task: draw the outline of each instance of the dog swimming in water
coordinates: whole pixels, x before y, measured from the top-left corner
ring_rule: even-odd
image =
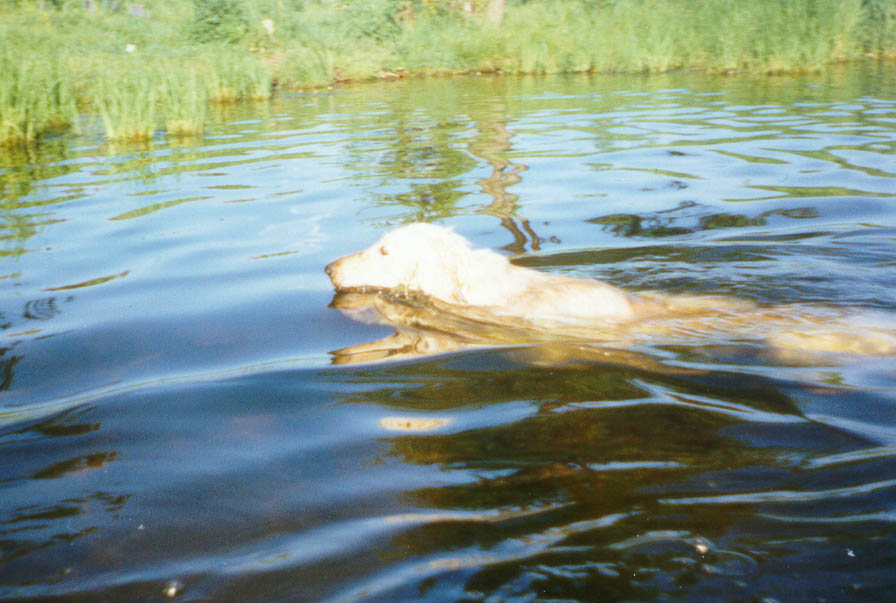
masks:
[[[425,223],[414,223],[389,232],[370,248],[343,258],[328,265],[326,271],[337,289],[373,289],[400,290],[419,293],[453,305],[485,308],[503,316],[518,316],[533,320],[597,319],[612,322],[628,321],[646,313],[663,311],[660,303],[625,292],[614,286],[597,280],[565,277],[513,265],[504,256],[487,249],[473,249],[469,241],[447,228]]]
[[[332,262],[325,269],[338,293],[365,296],[385,324],[423,328],[442,335],[465,332],[479,343],[526,343],[534,341],[595,341],[627,344],[676,340],[722,334],[761,340],[777,348],[858,354],[896,354],[896,331],[888,320],[869,328],[867,320],[852,324],[853,314],[849,309],[794,305],[767,307],[730,297],[673,295],[650,292],[632,293],[600,280],[559,275],[514,265],[505,256],[487,249],[474,249],[468,240],[447,228],[425,223],[412,223],[387,233],[370,247]],[[415,302],[396,302],[396,295]],[[431,349],[459,346],[430,345]]]

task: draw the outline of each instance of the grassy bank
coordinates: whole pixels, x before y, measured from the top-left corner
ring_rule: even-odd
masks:
[[[109,0],[6,0],[0,9],[0,144],[27,144],[55,131],[76,127],[80,112],[99,113],[108,139],[146,139],[163,130],[167,135],[188,136],[201,133],[208,103],[267,98],[278,88],[311,88],[342,80],[479,71],[522,73],[575,72],[651,72],[685,68],[717,72],[786,73],[818,69],[829,63],[868,57],[896,57],[896,0],[704,0],[698,3],[675,0],[509,0],[500,26],[461,11],[456,0],[145,0],[145,5]]]

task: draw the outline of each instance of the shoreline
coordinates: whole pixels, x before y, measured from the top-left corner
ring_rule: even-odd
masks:
[[[30,146],[51,135],[76,130],[84,113],[99,114],[108,141],[148,140],[162,131],[169,137],[199,137],[206,127],[209,107],[214,104],[266,100],[285,91],[318,92],[349,84],[436,77],[571,74],[607,75],[691,72],[717,76],[787,76],[819,72],[831,66],[869,61],[896,62],[896,0],[820,0],[808,8],[767,0],[746,4],[730,0],[715,0],[684,6],[671,0],[621,0],[596,5],[579,0],[509,3],[500,26],[449,9],[451,3],[417,3],[401,0],[311,0],[295,9],[273,0],[205,0],[197,4],[157,0],[151,12],[139,5],[60,0],[37,3],[18,2],[0,12],[0,147]]]

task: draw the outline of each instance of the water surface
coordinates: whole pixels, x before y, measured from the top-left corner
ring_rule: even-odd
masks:
[[[156,141],[144,148],[106,145],[87,117],[82,135],[49,140],[36,151],[6,152],[0,164],[2,235],[0,263],[0,598],[244,600],[648,600],[669,596],[691,600],[881,600],[896,590],[896,364],[891,356],[782,354],[747,336],[598,348],[576,355],[561,343],[501,346],[377,363],[340,364],[338,351],[388,336],[389,327],[356,322],[329,306],[334,293],[322,267],[407,221],[424,220],[450,226],[480,246],[505,252],[522,265],[574,276],[601,278],[631,290],[734,296],[764,305],[816,304],[887,317],[896,305],[896,69],[866,65],[795,78],[709,78],[700,76],[429,79],[341,88],[326,94],[282,96],[270,104],[224,107],[202,140]]]

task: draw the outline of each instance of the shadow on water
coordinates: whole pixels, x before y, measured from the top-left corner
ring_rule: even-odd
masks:
[[[596,593],[615,599],[687,592],[698,597],[748,598],[774,592],[795,570],[810,576],[818,593],[851,592],[873,596],[890,559],[888,501],[893,488],[893,450],[805,417],[814,400],[861,401],[862,393],[685,362],[671,353],[646,365],[612,356],[570,366],[533,367],[527,347],[465,352],[417,361],[347,368],[284,371],[113,396],[6,436],[3,479],[9,492],[3,524],[4,576],[17,576],[12,595],[102,592],[111,597],[154,596],[173,579],[192,597],[237,600],[252,596],[386,600],[470,598],[485,590],[513,598],[534,590],[543,596],[591,599]],[[834,555],[843,560],[820,571],[816,563]]]
[[[467,354],[425,365],[355,373],[361,380],[420,383],[415,389],[384,387],[348,399],[352,402],[420,416],[454,416],[460,425],[441,428],[443,435],[389,437],[389,455],[406,464],[442,467],[445,485],[417,489],[406,495],[415,507],[453,510],[418,519],[426,524],[398,538],[388,549],[412,551],[406,564],[393,572],[395,590],[390,590],[390,576],[378,576],[353,592],[357,594],[372,589],[385,598],[411,596],[415,589],[461,598],[477,592],[498,592],[511,598],[533,590],[543,596],[589,599],[598,594],[615,599],[673,594],[684,586],[693,596],[733,596],[757,596],[769,585],[755,579],[776,574],[773,551],[758,552],[747,543],[756,538],[798,542],[812,530],[768,519],[748,537],[741,535],[743,517],[774,509],[824,523],[816,511],[791,502],[780,486],[801,490],[832,489],[864,478],[844,473],[824,484],[803,471],[799,457],[802,447],[838,450],[864,446],[866,442],[805,420],[787,390],[800,391],[799,397],[837,395],[836,390],[806,392],[800,385],[733,373],[684,370],[670,363],[665,374],[613,363],[552,370],[519,366],[515,352]],[[724,503],[725,492],[765,492],[765,500]],[[871,494],[866,502],[853,500],[852,514],[879,509],[880,500]],[[684,502],[710,492],[717,501]],[[493,401],[489,409],[477,408],[479,399]],[[467,476],[462,484],[450,484],[458,473]],[[457,590],[458,573],[467,581],[463,590]],[[844,577],[830,577],[828,587]]]

